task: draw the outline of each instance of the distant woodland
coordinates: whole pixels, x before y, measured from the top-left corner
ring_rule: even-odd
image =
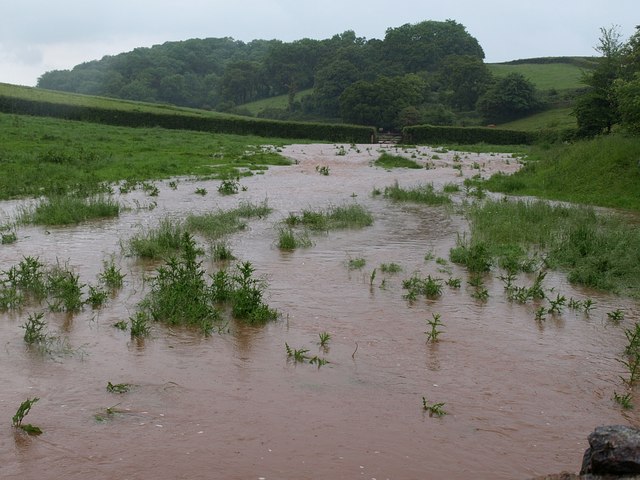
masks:
[[[541,107],[541,100],[533,84],[517,73],[495,79],[484,62],[484,52],[477,40],[467,32],[464,26],[452,20],[428,21],[387,29],[384,39],[364,39],[349,30],[325,40],[303,39],[287,43],[277,40],[255,40],[247,43],[229,38],[193,39],[142,48],[78,65],[71,70],[48,71],[39,78],[38,87],[49,89],[134,100],[170,104],[249,115],[242,104],[286,94],[285,106],[265,108],[259,116],[282,119],[335,121],[397,129],[412,124],[457,125],[503,122],[528,115]]]

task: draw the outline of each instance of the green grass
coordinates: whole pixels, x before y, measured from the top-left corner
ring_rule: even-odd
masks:
[[[380,265],[380,269],[382,273],[393,274],[398,273],[402,271],[402,269],[401,265],[391,262],[393,263],[383,263]]]
[[[167,258],[184,248],[183,240],[185,232],[200,234],[211,242],[246,228],[246,223],[243,219],[260,218],[268,215],[272,210],[265,201],[259,204],[243,201],[234,209],[218,211],[195,215],[190,215],[182,222],[168,218],[162,219],[157,227],[142,231],[131,237],[122,248],[128,255],[151,259]]]
[[[492,74],[498,78],[506,76],[512,73],[519,73],[532,82],[538,90],[551,90],[549,89],[564,90],[573,89],[583,87],[582,78],[584,69],[576,65],[568,63],[550,63],[546,64],[528,63],[521,64],[489,64],[487,65]]]
[[[253,102],[242,104],[237,107],[240,109],[245,109],[255,116],[263,110],[268,109],[284,109],[288,108],[289,96],[286,94],[259,100]],[[295,99],[297,101],[309,95],[313,92],[313,89],[308,89],[297,93]]]
[[[276,147],[284,144],[282,140],[250,136],[228,135],[156,128],[130,128],[39,117],[0,114],[0,200],[28,196],[52,196],[74,192],[92,193],[100,190],[103,183],[113,183],[125,180],[132,182],[163,179],[184,175],[223,179],[263,170],[265,165],[289,165],[290,161],[281,156],[274,148],[263,148],[258,145],[267,143]]]
[[[128,255],[149,259],[156,259],[165,258],[180,250],[183,246],[182,244],[184,228],[180,222],[166,218],[161,220],[157,227],[144,231],[138,233],[131,237],[123,248]]]
[[[531,202],[521,201],[508,202],[500,201],[487,201],[481,205],[474,206],[468,211],[471,227],[470,245],[481,246],[484,252],[483,258],[501,258],[508,264],[513,264],[533,252],[544,256],[547,267],[565,271],[570,282],[601,290],[640,298],[640,229],[617,216],[597,214],[593,209],[550,205],[542,201]]]
[[[599,206],[618,208],[640,211],[640,138],[616,134],[590,140],[580,141],[570,144],[555,145],[549,148],[542,146],[533,147],[528,157],[526,166],[520,171],[512,175],[495,175],[484,185],[487,189],[516,195],[531,195],[545,198]]]
[[[355,258],[349,259],[347,263],[349,270],[358,270],[363,268],[366,264],[366,259],[365,259],[361,257],[359,257]]]
[[[392,155],[384,151],[380,156],[373,164],[375,166],[384,168],[388,169],[393,168],[402,168],[419,169],[424,168],[412,159],[397,155]]]
[[[278,229],[278,238],[277,245],[280,250],[291,251],[300,248],[308,248],[312,246],[312,242],[306,230],[299,232],[296,231],[290,227],[285,226]]]
[[[384,197],[396,201],[417,203],[429,205],[446,205],[451,203],[450,198],[445,194],[436,192],[432,184],[427,184],[407,189],[401,188],[397,182],[395,184],[389,187],[385,187],[384,192]]]
[[[185,222],[185,228],[190,231],[198,233],[210,240],[215,240],[246,228],[246,223],[242,219],[261,218],[270,214],[272,210],[268,205],[266,201],[259,204],[254,204],[250,202],[241,202],[238,207],[228,210],[224,210],[197,215],[189,215]]]
[[[325,210],[313,210],[307,209],[302,211],[300,215],[290,213],[288,217],[284,221],[289,227],[302,226],[314,231],[322,231],[353,228],[354,229],[367,227],[373,224],[373,215],[362,206],[358,204],[347,204],[349,205],[333,206]]]
[[[60,195],[47,198],[38,202],[34,208],[26,210],[20,217],[19,221],[32,224],[49,226],[78,224],[90,220],[103,219],[117,217],[120,212],[120,206],[117,201],[109,197],[102,195],[94,196],[87,198],[80,198],[69,195]]]
[[[554,129],[577,128],[576,117],[572,115],[572,108],[554,108],[537,113],[511,122],[500,124],[498,128],[523,131],[530,131],[550,129]]]
[[[78,106],[127,111],[162,113],[180,113],[188,115],[220,117],[229,117],[229,115],[184,107],[180,107],[171,105],[165,105],[94,96],[29,87],[0,83],[0,96],[5,96],[23,99]]]
[[[181,239],[182,248],[179,256],[175,256],[169,259],[166,265],[159,267],[151,282],[151,290],[143,302],[141,311],[146,312],[155,320],[171,325],[186,325],[197,327],[206,335],[210,334],[214,324],[220,321],[220,314],[211,301],[209,290],[202,264],[197,258],[199,251],[193,238],[190,234],[185,232]]]

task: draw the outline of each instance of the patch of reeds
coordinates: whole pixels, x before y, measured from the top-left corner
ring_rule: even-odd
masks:
[[[383,193],[384,197],[394,201],[418,203],[422,204],[438,206],[439,205],[447,205],[451,203],[451,200],[448,195],[436,191],[432,184],[427,184],[414,187],[409,189],[405,189],[399,186],[397,180],[393,185],[385,188]]]
[[[86,198],[82,198],[71,195],[60,195],[58,196],[51,196],[39,201],[33,208],[25,210],[21,215],[19,221],[31,224],[50,226],[78,224],[90,220],[109,218],[118,216],[120,212],[120,205],[116,200],[104,195],[97,195]]]

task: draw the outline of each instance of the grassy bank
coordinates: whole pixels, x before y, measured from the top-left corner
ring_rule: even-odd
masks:
[[[499,175],[494,176],[484,184],[489,190],[516,195],[530,195],[550,199],[600,206],[640,211],[640,138],[620,134],[616,134],[570,144],[555,145],[551,147],[537,146],[531,148],[526,165],[522,170],[511,176]]]
[[[47,118],[0,114],[0,199],[28,196],[55,195],[78,190],[92,192],[103,182],[152,180],[182,175],[190,175],[219,178],[244,174],[265,165],[282,165],[290,163],[273,148],[264,149],[258,146],[267,143],[276,146],[282,145],[285,141],[251,136],[228,135],[155,128],[129,128]]]
[[[525,201],[487,201],[470,207],[468,213],[471,229],[470,236],[464,239],[450,254],[453,262],[465,264],[473,271],[486,271],[492,264],[514,273],[520,271],[531,271],[542,266],[565,271],[570,282],[597,289],[640,298],[640,230],[617,216],[597,214],[593,209],[585,207],[576,208],[549,204],[542,201],[529,202]]]

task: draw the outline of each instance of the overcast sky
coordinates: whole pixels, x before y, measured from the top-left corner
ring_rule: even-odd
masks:
[[[594,55],[601,27],[619,26],[625,41],[640,23],[640,0],[538,0],[527,2],[512,0],[322,0],[312,2],[298,0],[1,0],[0,19],[0,82],[34,86],[42,73],[55,69],[69,69],[80,63],[155,44],[192,38],[231,37],[237,40],[279,39],[287,42],[304,38],[324,39],[351,29],[360,37],[382,39],[387,28],[428,20],[452,19],[464,25],[484,49],[487,63],[542,56]]]

